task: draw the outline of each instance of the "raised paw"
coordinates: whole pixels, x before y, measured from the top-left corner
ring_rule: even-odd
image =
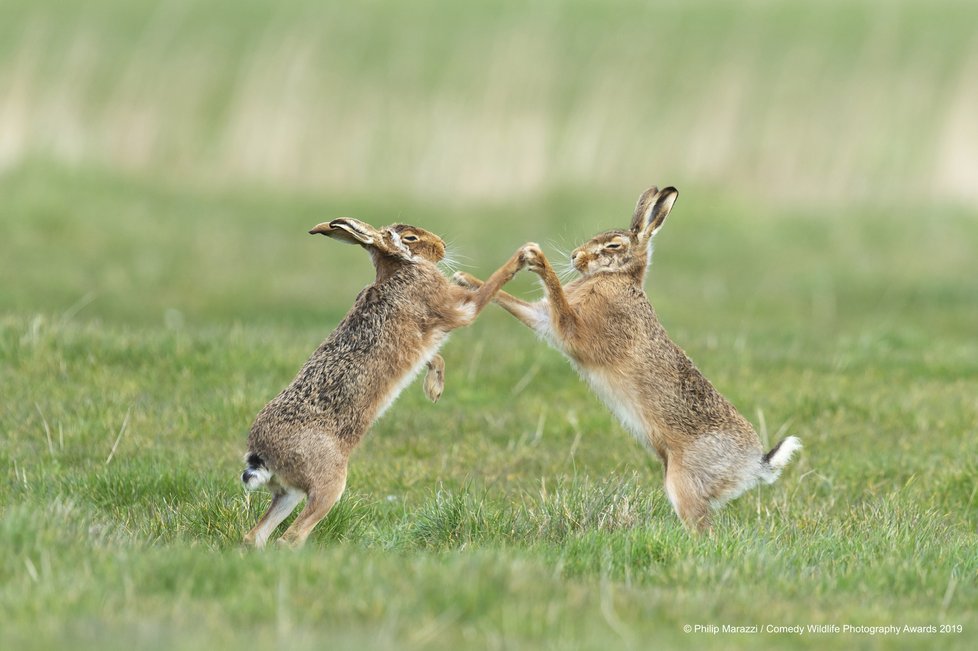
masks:
[[[545,266],[546,260],[541,248],[537,243],[530,242],[524,245],[521,250],[521,257],[524,263],[529,270],[535,272],[539,272],[543,270]]]
[[[435,404],[443,393],[445,384],[445,366],[443,358],[439,355],[435,355],[428,363],[428,370],[424,379],[423,387],[425,395]]]
[[[456,272],[452,275],[451,280],[454,284],[470,290],[477,290],[482,283],[473,276],[465,272]]]

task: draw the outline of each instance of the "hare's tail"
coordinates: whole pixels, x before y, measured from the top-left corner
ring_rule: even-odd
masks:
[[[763,479],[768,483],[774,483],[780,475],[782,470],[791,460],[794,454],[803,447],[801,441],[797,437],[789,436],[782,440],[762,457],[763,467]]]
[[[245,456],[246,467],[241,476],[241,480],[245,488],[250,491],[254,491],[269,481],[272,474],[260,456],[254,452],[250,452]]]

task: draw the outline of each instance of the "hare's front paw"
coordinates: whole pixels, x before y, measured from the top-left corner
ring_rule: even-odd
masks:
[[[544,268],[546,259],[539,245],[535,243],[531,242],[524,245],[521,250],[521,256],[524,263],[529,270],[533,272],[541,272]]]
[[[443,372],[436,369],[429,369],[424,379],[423,387],[425,395],[432,403],[436,403],[443,393],[445,384]]]
[[[452,275],[451,280],[454,284],[467,289],[474,290],[478,289],[480,283],[471,275],[465,272],[456,272]]]

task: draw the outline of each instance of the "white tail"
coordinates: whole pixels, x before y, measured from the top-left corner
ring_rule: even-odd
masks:
[[[763,458],[766,465],[770,469],[765,479],[770,484],[777,480],[783,469],[791,460],[795,453],[803,447],[801,440],[794,436],[790,436],[784,439],[767,453]]]
[[[272,475],[271,471],[267,468],[264,462],[257,454],[249,453],[245,459],[247,465],[241,476],[241,480],[246,490],[251,491],[256,490],[268,482]]]

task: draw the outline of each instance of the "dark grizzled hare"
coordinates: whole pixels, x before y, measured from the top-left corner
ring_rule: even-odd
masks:
[[[539,247],[524,246],[525,265],[542,279],[546,299],[530,304],[501,291],[495,301],[565,354],[594,391],[634,436],[655,450],[665,466],[665,488],[672,505],[683,522],[692,529],[708,529],[712,511],[762,480],[772,484],[801,444],[796,437],[787,437],[765,454],[755,430],[695,367],[683,351],[670,340],[644,292],[644,279],[651,255],[651,242],[673,206],[679,193],[672,187],[659,191],[653,187],[640,196],[629,230],[612,230],[599,234],[572,252],[572,263],[582,277],[564,287]],[[466,274],[456,274],[454,281],[470,288],[489,286]]]
[[[445,254],[445,243],[437,236],[420,228],[400,224],[378,229],[355,219],[340,219],[318,225],[310,231],[362,247],[370,254],[377,273],[373,283],[360,292],[352,309],[304,365],[290,385],[262,409],[251,428],[242,482],[251,491],[267,483],[274,495],[270,507],[244,540],[262,548],[275,528],[291,513],[304,495],[308,498],[305,508],[284,534],[281,542],[300,547],[315,526],[324,518],[344,491],[349,457],[367,430],[425,365],[430,369],[423,388],[430,399],[437,400],[442,391],[444,364],[437,351],[452,330],[470,324],[504,283],[511,279],[523,266],[521,249],[476,292],[451,284],[436,266]]]

